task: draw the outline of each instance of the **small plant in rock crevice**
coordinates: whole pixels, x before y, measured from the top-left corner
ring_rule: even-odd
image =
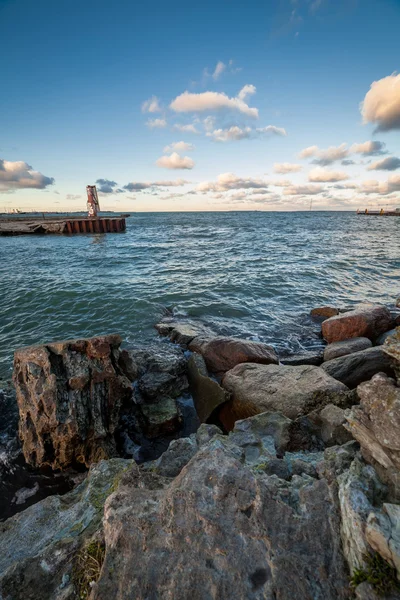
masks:
[[[361,583],[368,582],[379,596],[383,596],[395,590],[400,590],[400,584],[397,578],[397,574],[395,569],[377,553],[365,555],[364,558],[364,562],[365,566],[354,570],[351,580],[351,584],[352,588],[356,588]]]
[[[97,582],[99,578],[105,555],[105,547],[104,542],[96,540],[92,540],[79,551],[76,558],[76,563],[74,569],[74,581],[79,600],[87,600],[90,596],[93,584]]]

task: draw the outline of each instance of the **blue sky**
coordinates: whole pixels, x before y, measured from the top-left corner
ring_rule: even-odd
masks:
[[[313,199],[314,208],[339,210],[400,203],[400,127],[400,0],[289,0],[237,2],[158,2],[51,0],[0,0],[0,51],[3,58],[0,76],[0,209],[84,210],[86,185],[99,182],[101,208],[115,210],[305,210]]]

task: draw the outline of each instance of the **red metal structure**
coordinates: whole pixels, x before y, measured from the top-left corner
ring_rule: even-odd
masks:
[[[100,209],[99,203],[96,186],[94,185],[87,185],[86,188],[88,200],[87,199],[88,216],[91,218],[96,218]]]

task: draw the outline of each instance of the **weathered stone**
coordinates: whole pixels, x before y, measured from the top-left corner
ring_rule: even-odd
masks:
[[[359,445],[357,441],[353,440],[339,446],[332,446],[325,449],[324,454],[324,462],[319,466],[318,470],[320,477],[326,478],[329,483],[336,481],[338,476],[348,470],[359,450]]]
[[[382,372],[393,376],[393,368],[390,360],[381,347],[373,347],[336,358],[323,363],[322,368],[332,377],[343,383],[352,389],[356,387],[363,382],[365,382],[378,373]]]
[[[128,481],[108,500],[105,512],[106,556],[100,578],[92,593],[94,600],[118,600],[145,599],[204,600],[215,598],[222,600],[242,599],[290,600],[294,598],[334,600],[343,600],[348,597],[348,578],[340,547],[338,514],[332,492],[325,481],[294,475],[290,482],[266,475],[263,469],[251,469],[233,456],[219,439],[215,438],[195,455],[178,476],[167,487],[157,488],[143,481]]]
[[[335,316],[339,314],[339,310],[336,308],[328,306],[324,306],[322,307],[318,307],[311,310],[310,315],[313,317],[318,317],[329,318]]]
[[[200,323],[181,321],[172,321],[168,322],[164,322],[154,325],[159,334],[164,336],[168,336],[172,342],[184,345],[188,345],[194,338],[199,336],[208,337],[212,337],[216,334],[211,329]]]
[[[395,333],[386,339],[384,344],[382,348],[385,353],[393,359],[393,365],[397,379],[400,383],[400,327],[398,327]]]
[[[73,580],[74,558],[80,547],[101,528],[105,500],[115,490],[122,472],[128,469],[137,469],[133,460],[113,459],[92,466],[84,482],[64,496],[52,496],[47,498],[0,524],[0,598],[7,600],[60,600],[77,598]]]
[[[372,461],[383,481],[390,486],[391,496],[399,499],[400,489],[400,389],[395,385],[394,381],[383,374],[377,374],[371,380],[360,385],[357,390],[360,400],[360,406],[354,406],[346,416],[348,427],[354,437],[360,444],[363,455],[368,462]]]
[[[137,366],[138,371],[137,392],[138,397],[144,402],[155,402],[160,396],[168,396],[176,398],[182,394],[188,388],[187,371],[187,362],[183,350],[176,346],[169,344],[159,343],[144,347],[131,349],[130,354]]]
[[[28,464],[35,466],[48,465],[54,469],[63,468],[79,463],[90,464],[116,455],[114,433],[117,427],[122,403],[130,400],[132,392],[129,380],[120,372],[116,359],[121,340],[116,334],[100,337],[53,343],[40,346],[24,348],[16,351],[14,361],[14,380],[20,417],[19,430],[25,458]]]
[[[220,428],[213,424],[205,424],[201,424],[196,433],[196,439],[199,446],[206,445],[211,439],[217,435],[222,435],[222,432]]]
[[[377,552],[396,569],[398,578],[400,581],[400,506],[393,504],[383,504],[382,510],[370,513],[367,520],[366,533],[366,539],[370,546]]]
[[[155,461],[149,465],[152,470],[154,470],[161,475],[167,477],[175,477],[180,473],[182,469],[190,460],[194,456],[198,449],[196,437],[193,433],[190,437],[172,440],[167,450]],[[144,467],[150,468],[145,463]]]
[[[190,389],[198,416],[201,422],[205,422],[217,407],[230,399],[230,393],[220,386],[218,382],[209,377],[204,359],[200,354],[193,353],[189,359],[188,364],[188,374]]]
[[[357,337],[366,337],[374,341],[380,334],[390,329],[391,321],[390,311],[385,306],[377,305],[360,305],[354,310],[329,318],[322,323],[322,332],[323,336],[329,344],[335,342]]]
[[[149,404],[142,404],[139,407],[143,422],[143,429],[148,437],[151,438],[157,437],[161,435],[167,435],[178,431],[182,424],[182,420],[176,400],[167,396],[158,399],[157,402]]]
[[[197,337],[189,345],[189,349],[202,355],[206,363],[208,369],[213,373],[223,373],[242,363],[278,364],[278,358],[275,351],[272,347],[262,343],[248,340],[238,339],[227,337],[215,337],[210,339]]]
[[[232,393],[232,400],[224,405],[220,411],[219,418],[227,430],[231,430],[235,421],[263,412],[279,412],[290,419],[294,419],[328,403],[329,403],[329,392],[345,392],[347,387],[329,376],[321,367],[303,366],[262,365],[246,363],[237,366],[226,374],[223,380],[223,386]]]
[[[352,439],[352,434],[343,426],[347,423],[345,415],[345,410],[332,404],[329,404],[321,410],[319,414],[319,417],[321,421],[321,435],[322,439],[326,445],[339,445],[344,444]]]
[[[262,440],[267,437],[272,439],[277,453],[282,454],[287,450],[290,440],[290,429],[292,421],[280,413],[267,413],[265,412],[246,419],[242,420],[236,422],[233,431],[230,435],[232,439],[236,439],[238,444],[240,439],[239,434],[250,433],[260,440]]]
[[[324,351],[324,361],[328,361],[337,358],[372,347],[372,343],[370,339],[363,337],[358,338],[352,338],[350,339],[332,343],[327,345]]]
[[[378,337],[375,342],[375,345],[383,345],[388,338],[396,334],[396,329],[394,328],[384,333],[379,336]]]
[[[284,358],[280,361],[283,365],[294,366],[305,365],[309,365],[320,366],[323,361],[323,354],[322,350],[317,352],[311,352],[289,356]]]
[[[124,349],[118,352],[117,359],[119,368],[124,375],[128,378],[128,380],[132,382],[135,381],[138,375],[138,368],[131,355],[127,350]]]

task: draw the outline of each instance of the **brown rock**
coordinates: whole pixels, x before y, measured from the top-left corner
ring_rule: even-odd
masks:
[[[295,419],[331,402],[334,394],[346,392],[348,388],[328,375],[319,367],[305,365],[301,366],[262,365],[247,363],[237,366],[226,374],[222,382],[224,387],[232,393],[232,400],[224,405],[219,414],[220,420],[226,429],[230,430],[234,422],[262,412],[278,412],[291,419]]]
[[[191,394],[192,394],[196,411],[201,423],[206,422],[216,408],[230,399],[230,393],[220,386],[218,382],[209,377],[203,357],[197,353],[193,353],[189,359],[188,364],[188,375]]]
[[[189,349],[200,354],[204,357],[207,367],[212,373],[223,373],[242,363],[278,364],[278,358],[274,348],[263,343],[246,340],[227,337],[201,338],[197,336],[189,345]]]
[[[118,424],[120,409],[123,402],[130,399],[132,391],[129,381],[120,371],[114,358],[118,356],[121,339],[117,334],[93,338],[60,342],[17,350],[14,359],[14,380],[20,416],[19,431],[25,458],[28,464],[35,466],[49,465],[54,469],[65,468],[78,463],[83,463],[87,466],[104,458],[109,458],[116,455],[114,432]]]
[[[361,305],[354,310],[329,318],[322,323],[322,332],[323,336],[329,344],[335,342],[357,337],[365,337],[374,340],[382,333],[390,329],[392,322],[390,312],[385,306],[377,305]]]
[[[318,307],[311,310],[310,315],[313,317],[320,317],[329,318],[335,316],[339,314],[339,309],[328,306],[324,306],[322,307]]]

